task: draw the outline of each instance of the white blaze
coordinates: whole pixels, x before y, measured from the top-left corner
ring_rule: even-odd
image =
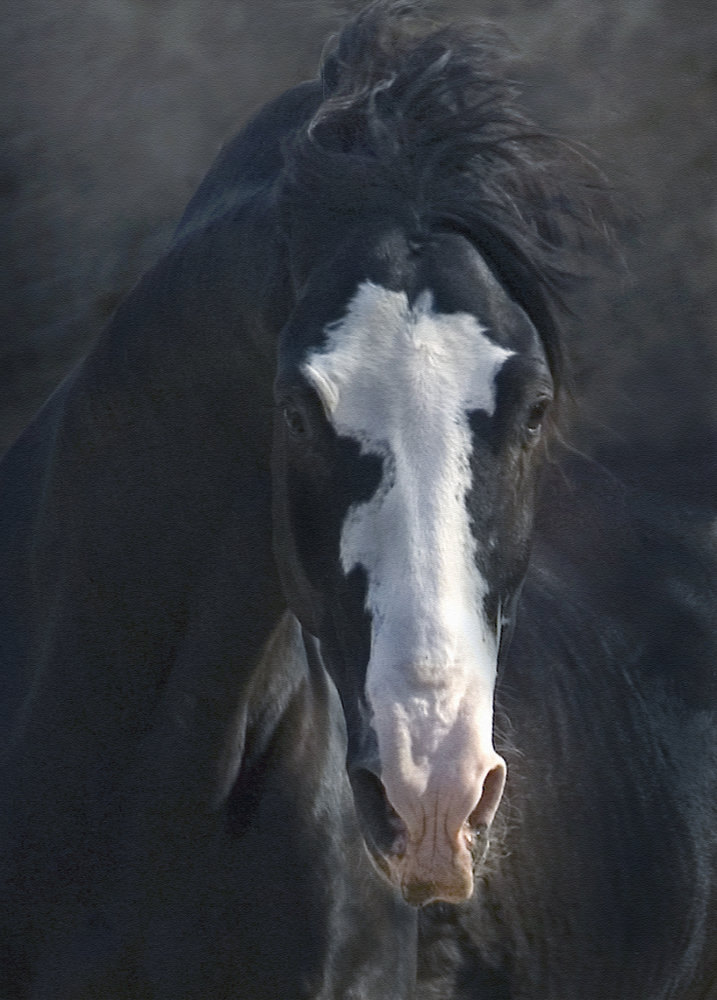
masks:
[[[457,787],[482,785],[481,761],[492,752],[492,699],[496,665],[496,642],[481,612],[487,585],[476,568],[474,539],[465,498],[471,486],[469,410],[495,411],[495,377],[511,352],[492,342],[472,314],[435,314],[430,292],[424,292],[412,307],[404,295],[367,282],[360,286],[342,322],[329,326],[325,346],[310,356],[302,370],[317,392],[337,433],[360,441],[363,451],[384,457],[383,480],[373,498],[350,508],[341,535],[341,560],[345,573],[360,565],[367,574],[367,607],[372,617],[372,646],[365,690],[373,713],[387,794],[409,828],[424,829],[431,798],[440,799],[450,816],[464,809],[467,792],[448,792],[449,781],[457,779]]]

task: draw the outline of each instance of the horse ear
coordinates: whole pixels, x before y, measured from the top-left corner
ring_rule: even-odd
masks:
[[[340,69],[335,49],[336,37],[331,37],[326,43],[323,50],[320,68],[320,78],[323,90],[324,99],[329,96],[338,88]]]

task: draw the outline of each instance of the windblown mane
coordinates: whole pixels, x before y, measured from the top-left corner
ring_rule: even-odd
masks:
[[[406,0],[377,0],[351,21],[335,40],[320,68],[325,97],[311,119],[293,137],[287,149],[282,199],[294,210],[314,212],[319,204],[337,220],[383,210],[404,217],[417,233],[445,228],[463,233],[476,245],[513,298],[528,312],[542,336],[556,379],[563,367],[555,314],[575,251],[580,249],[588,232],[597,229],[593,220],[594,192],[600,185],[598,172],[565,143],[536,128],[516,105],[517,88],[506,72],[510,61],[507,45],[495,29],[481,25],[441,26],[427,11],[427,5]]]

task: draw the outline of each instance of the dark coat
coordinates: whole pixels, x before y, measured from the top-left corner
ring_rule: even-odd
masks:
[[[411,910],[373,871],[363,850],[346,772],[344,714],[314,647],[289,615],[272,554],[271,426],[277,336],[292,311],[304,267],[344,221],[331,197],[310,216],[312,186],[283,176],[287,138],[305,124],[335,82],[338,62],[328,59],[323,81],[300,86],[269,106],[225,149],[191,203],[169,251],[132,293],[87,358],[57,391],[0,465],[0,661],[2,668],[0,794],[0,992],[7,998],[299,998],[555,1000],[703,1000],[715,996],[716,652],[714,509],[640,494],[588,462],[569,458],[550,467],[537,518],[532,560],[516,610],[513,642],[503,650],[496,694],[497,744],[509,764],[508,788],[475,897],[467,904]],[[530,238],[538,256],[551,227],[528,224],[525,244],[513,232],[536,189],[526,176],[485,223],[485,256],[542,333],[557,377],[561,349],[540,289],[554,277],[547,262],[530,267]],[[294,238],[302,252],[290,259],[284,209],[296,197]],[[471,236],[481,222],[478,197],[461,230]],[[458,227],[459,190],[443,214]],[[375,216],[387,197],[383,178],[372,206]],[[354,226],[363,204],[354,198],[349,213]]]

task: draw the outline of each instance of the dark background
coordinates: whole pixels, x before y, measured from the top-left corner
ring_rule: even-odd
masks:
[[[0,18],[0,128],[0,452],[12,441],[57,382],[87,349],[120,300],[166,245],[183,207],[221,145],[267,99],[315,72],[325,37],[337,25],[336,8],[325,0],[5,0]],[[589,147],[630,211],[619,229],[624,264],[579,292],[568,328],[579,402],[572,439],[599,454],[621,447],[656,464],[676,453],[705,454],[717,437],[717,13],[712,0],[450,0],[444,9],[501,23],[526,59],[520,73],[525,103],[540,122]]]

